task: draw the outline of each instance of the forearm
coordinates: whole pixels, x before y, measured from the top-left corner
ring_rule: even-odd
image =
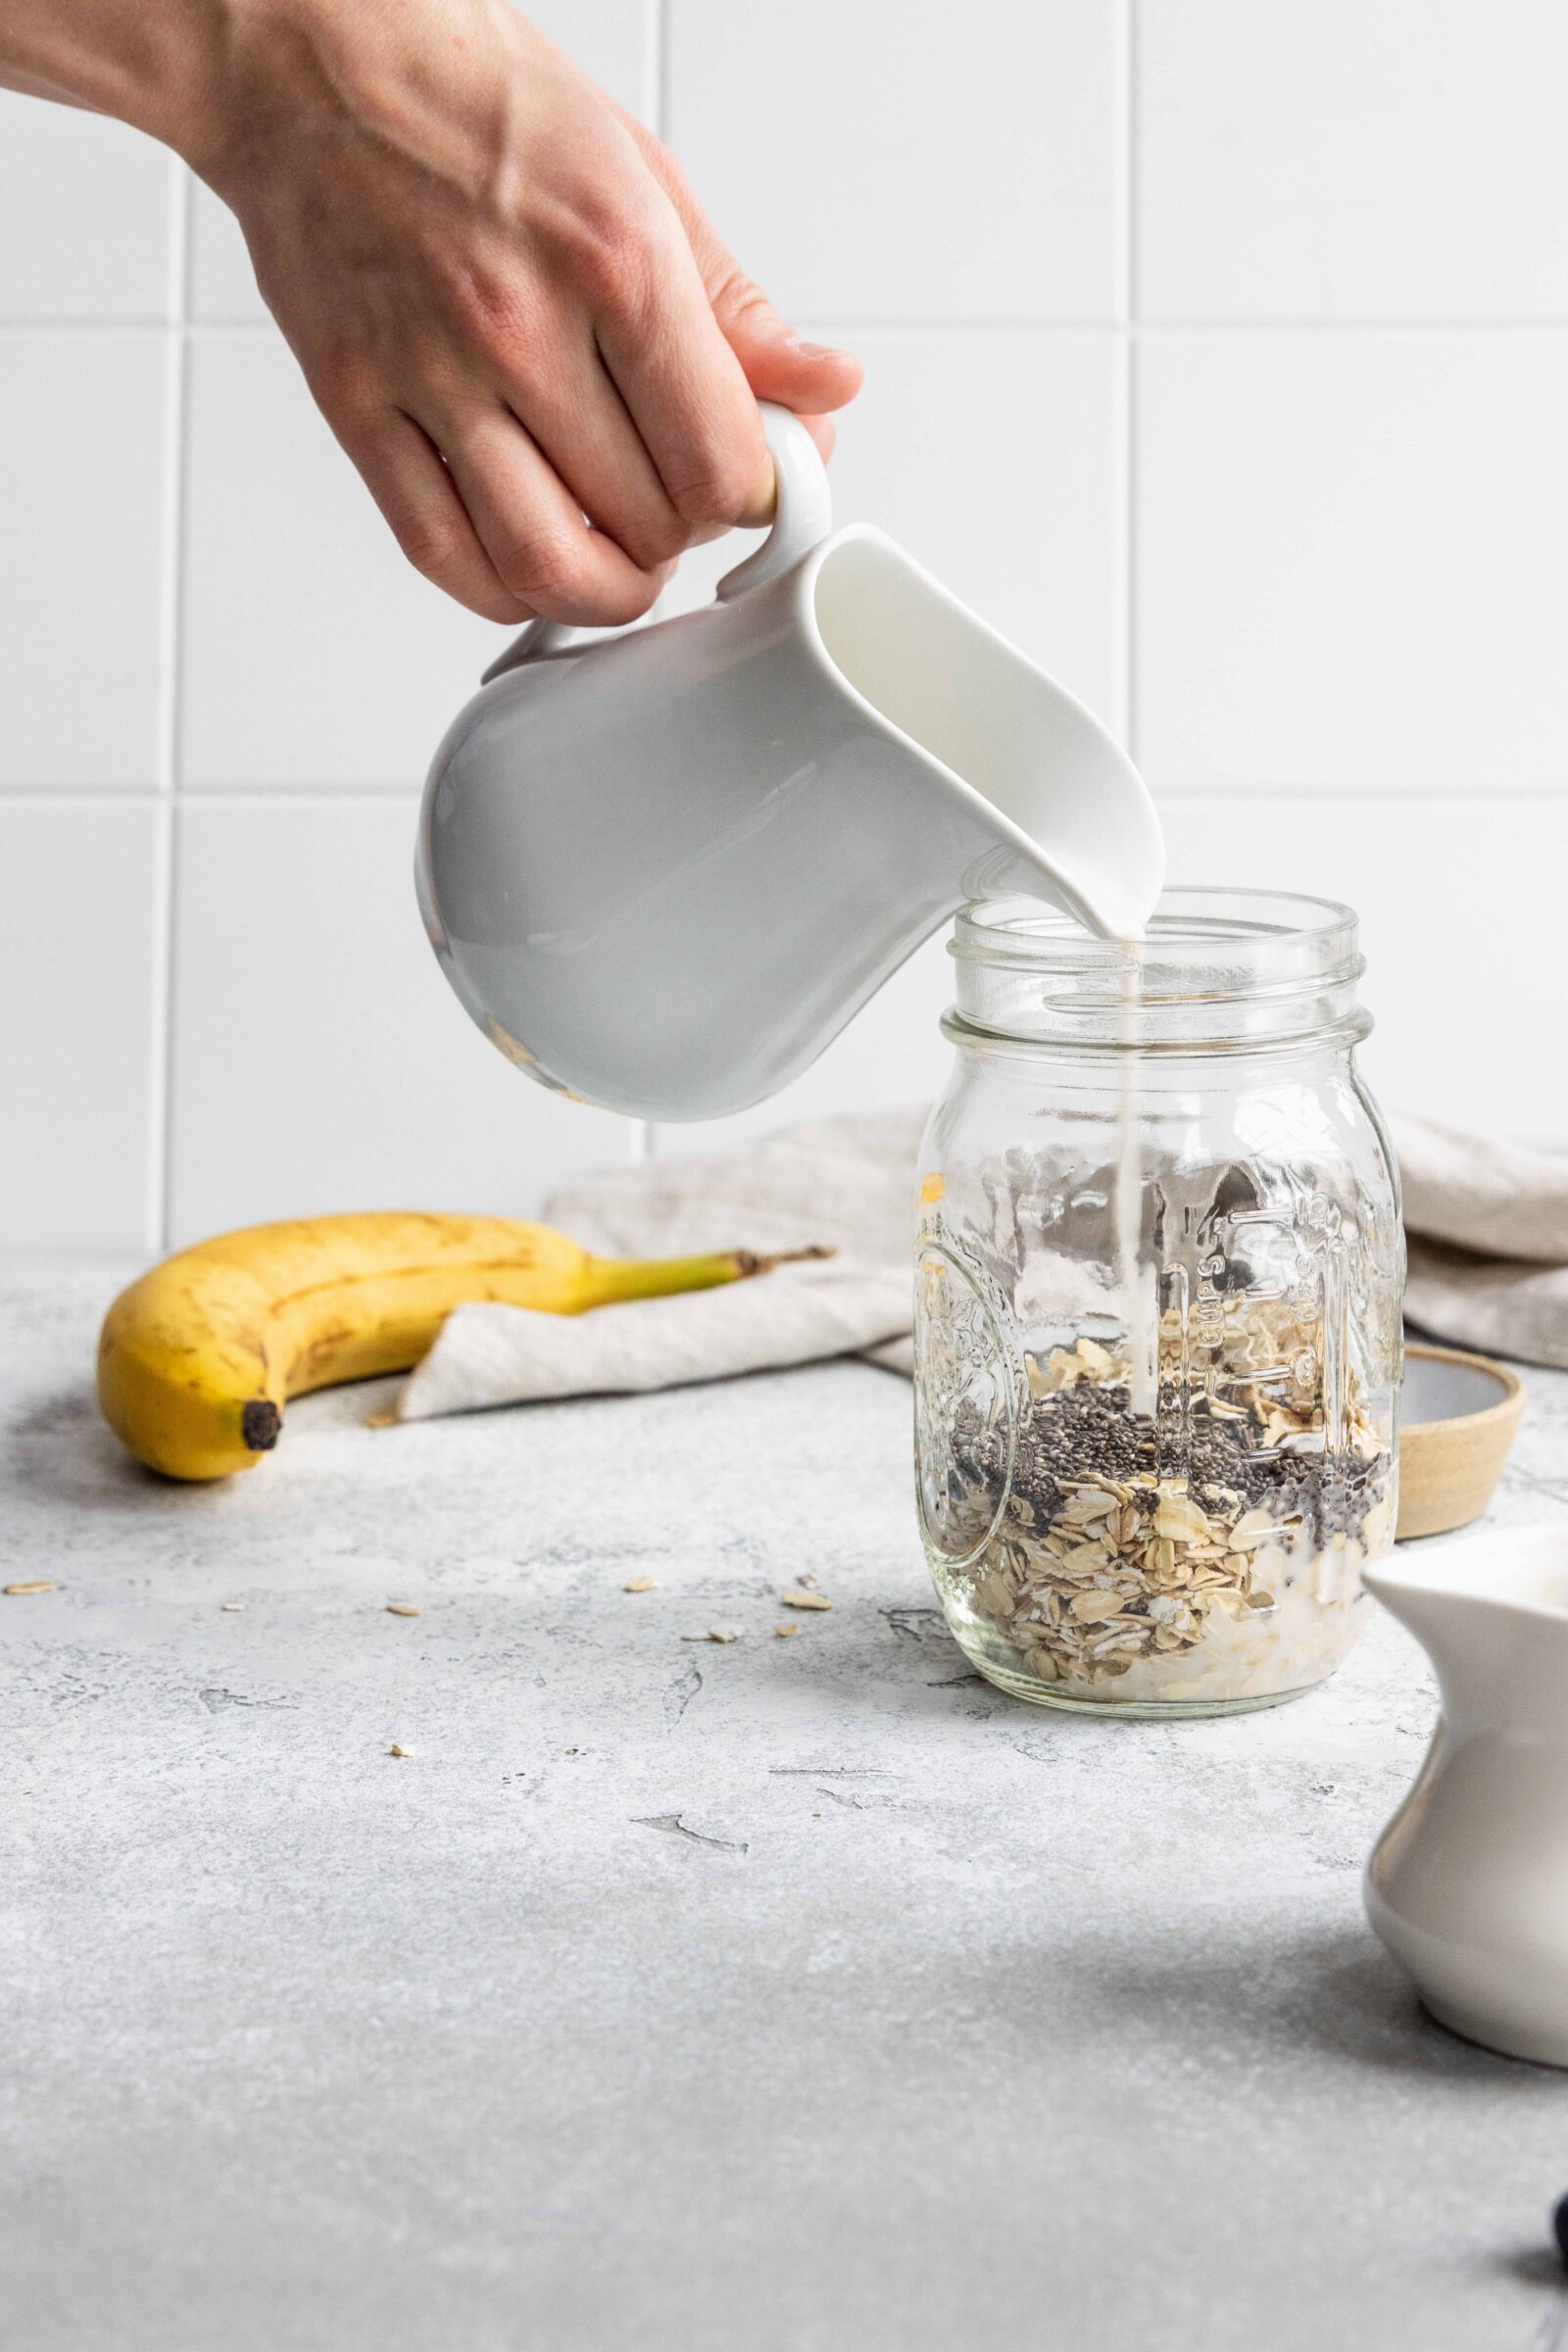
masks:
[[[201,144],[201,125],[220,82],[227,11],[223,0],[6,0],[0,11],[0,87],[113,116],[136,126],[184,153]]]
[[[229,152],[248,143],[246,122],[258,94],[292,94],[303,117],[324,96],[331,112],[331,85],[374,77],[400,51],[397,0],[4,0],[0,8],[0,87],[122,119],[176,151],[204,176],[221,179]],[[453,45],[461,50],[487,24],[495,0],[448,0]],[[427,44],[430,11],[421,7],[416,33]]]

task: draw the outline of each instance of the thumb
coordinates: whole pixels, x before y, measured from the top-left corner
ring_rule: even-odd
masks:
[[[819,416],[845,406],[859,389],[863,374],[859,362],[847,352],[806,339],[786,325],[762,291],[733,264],[710,295],[716,321],[739,361],[753,394],[760,400],[771,400],[802,415]]]
[[[740,363],[755,398],[772,400],[808,419],[821,420],[854,398],[863,378],[860,363],[848,353],[802,338],[787,326],[761,290],[741,270],[698,205],[676,160],[645,126],[617,107],[616,112],[674,209],[684,230],[718,325]],[[826,455],[832,436],[824,421],[814,434]]]

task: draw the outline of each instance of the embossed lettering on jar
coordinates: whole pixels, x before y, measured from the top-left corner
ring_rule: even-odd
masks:
[[[951,1631],[981,1673],[1020,1698],[1090,1711],[1143,1715],[1223,1712],[1274,1704],[1331,1673],[1356,1639],[1367,1607],[1359,1572],[1393,1545],[1403,1249],[1392,1153],[1353,1056],[1371,1023],[1356,1000],[1362,965],[1350,910],[1305,897],[1197,889],[1168,891],[1137,946],[1099,942],[1032,900],[994,901],[967,908],[956,924],[956,1004],[944,1023],[956,1062],[923,1142],[915,1339],[917,1490],[925,1545]]]

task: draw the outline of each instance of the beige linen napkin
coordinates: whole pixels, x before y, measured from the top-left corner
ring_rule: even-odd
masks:
[[[649,1162],[586,1178],[553,1196],[544,1218],[600,1254],[649,1256],[742,1247],[765,1252],[826,1243],[840,1253],[708,1292],[625,1302],[565,1318],[494,1303],[459,1306],[401,1394],[399,1418],[416,1419],[487,1405],[563,1396],[646,1390],[858,1352],[901,1372],[910,1368],[912,1198],[924,1109],[913,1107],[802,1125],[731,1156]],[[1394,1121],[1410,1241],[1409,1319],[1438,1337],[1536,1361],[1568,1365],[1568,1158],[1478,1138],[1421,1120]]]
[[[588,1177],[553,1195],[543,1218],[598,1254],[642,1257],[744,1247],[764,1253],[825,1244],[839,1253],[710,1291],[624,1302],[566,1318],[487,1302],[457,1307],[400,1396],[397,1417],[408,1420],[524,1399],[651,1389],[858,1352],[906,1373],[910,1366],[912,1188],[924,1108],[912,1107],[797,1126],[736,1154],[685,1160],[662,1159]]]
[[[1475,1136],[1429,1121],[1398,1117],[1391,1125],[1400,1168],[1409,1257],[1405,1314],[1412,1325],[1443,1340],[1546,1365],[1568,1366],[1568,1155]]]

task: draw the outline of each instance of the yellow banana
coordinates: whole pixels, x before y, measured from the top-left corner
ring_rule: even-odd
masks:
[[[596,1258],[559,1233],[541,1225],[492,1218],[392,1211],[277,1222],[230,1233],[175,1253],[127,1288],[108,1310],[98,1348],[98,1394],[108,1423],[138,1460],[171,1477],[198,1482],[249,1468],[276,1443],[286,1399],[316,1389],[409,1368],[426,1352],[450,1308],[467,1299],[499,1300],[564,1315],[615,1300],[717,1286],[779,1263],[741,1250],[646,1262]]]

